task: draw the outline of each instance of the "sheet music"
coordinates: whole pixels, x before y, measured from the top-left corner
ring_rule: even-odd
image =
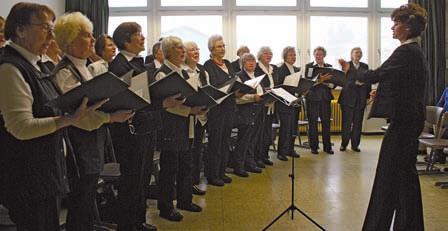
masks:
[[[262,74],[264,75],[261,75],[252,79],[246,81],[243,83],[249,86],[254,89],[259,85],[265,76],[267,74]]]
[[[130,84],[129,89],[139,96],[147,102],[150,103],[150,95],[149,91],[148,82],[147,72],[143,72],[138,75],[135,76],[130,79]],[[130,73],[125,74],[126,75]]]
[[[299,85],[300,77],[300,73],[298,72],[291,74],[285,77],[283,84],[284,85],[295,87],[297,87]]]
[[[297,98],[282,88],[274,88],[270,90],[272,91],[271,92],[278,96],[287,101],[288,105],[290,105],[299,99]]]
[[[133,76],[134,71],[133,69],[131,70],[120,77],[120,79],[127,83],[129,85],[131,85],[131,80]]]
[[[227,94],[227,93],[229,89],[232,85],[233,84],[228,84],[224,86],[218,89],[218,90],[222,91],[222,92]]]
[[[216,100],[214,101],[218,104],[221,104],[225,99],[231,95],[233,94],[229,94]]]

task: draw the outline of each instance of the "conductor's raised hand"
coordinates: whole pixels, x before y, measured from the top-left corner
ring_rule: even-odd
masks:
[[[185,101],[186,99],[182,97],[180,93],[177,94],[172,96],[170,96],[168,97],[163,100],[163,108],[173,108],[182,105]]]
[[[342,59],[338,59],[338,61],[341,66],[343,72],[346,73],[347,73],[350,67],[350,64],[345,60],[341,58]]]

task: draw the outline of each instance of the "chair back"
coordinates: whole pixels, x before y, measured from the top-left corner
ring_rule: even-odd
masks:
[[[442,115],[434,134],[436,139],[440,139],[444,137],[443,136],[448,127],[448,112],[444,112],[443,115]]]
[[[434,134],[436,134],[436,130],[441,118],[442,113],[443,109],[442,107],[434,106],[426,106],[426,113],[425,126],[424,131],[428,132],[432,132],[433,130]]]

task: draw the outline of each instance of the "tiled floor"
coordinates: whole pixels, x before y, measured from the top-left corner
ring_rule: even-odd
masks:
[[[322,153],[313,156],[308,149],[296,149],[303,156],[295,161],[295,204],[327,230],[336,231],[356,231],[361,229],[369,199],[382,136],[364,136],[361,145],[362,153],[353,152],[349,149],[345,152],[339,152],[339,136],[334,135],[332,139],[335,144],[333,156]],[[151,200],[148,218],[150,222],[156,225],[159,230],[206,231],[239,231],[262,230],[268,223],[290,205],[291,197],[291,182],[289,177],[291,166],[291,160],[287,162],[278,161],[272,152],[273,167],[269,167],[260,174],[251,174],[249,178],[242,178],[229,174],[233,179],[232,183],[223,187],[217,187],[201,185],[208,190],[206,196],[195,196],[193,200],[204,208],[202,213],[181,212],[185,215],[183,222],[171,222],[160,218],[156,209],[156,202]],[[448,230],[448,191],[435,187],[433,182],[443,179],[448,180],[448,176],[420,176],[423,198],[426,230],[433,231]],[[319,230],[301,215],[295,211],[293,220],[288,216],[284,216],[268,230],[311,230]]]
[[[362,142],[361,153],[354,152],[349,149],[345,152],[339,152],[339,136],[333,136],[335,156],[322,153],[313,156],[308,149],[296,149],[303,156],[295,161],[295,171],[296,175],[295,184],[295,204],[327,230],[344,231],[361,230],[369,198],[378,157],[378,152],[381,142],[382,136],[364,136]],[[223,187],[207,187],[207,194],[203,196],[195,196],[193,200],[204,208],[203,213],[182,212],[185,217],[183,221],[178,223],[169,221],[159,218],[155,202],[151,200],[149,220],[161,230],[211,230],[215,231],[260,230],[290,205],[291,197],[290,191],[291,185],[289,175],[291,167],[291,160],[287,162],[278,161],[272,152],[272,158],[275,162],[273,167],[269,167],[260,174],[251,174],[249,178],[242,178],[229,174],[233,179],[232,183]],[[422,186],[426,230],[448,230],[448,190],[443,190],[434,186],[434,181],[445,178],[448,182],[448,177],[432,176],[420,176]],[[296,211],[293,221],[290,216],[284,216],[269,230],[319,230]]]

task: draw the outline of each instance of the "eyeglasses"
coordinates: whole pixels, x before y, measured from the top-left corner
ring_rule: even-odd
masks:
[[[41,27],[41,28],[45,33],[54,32],[54,25],[51,25],[47,23],[31,23],[28,25],[37,26]]]

